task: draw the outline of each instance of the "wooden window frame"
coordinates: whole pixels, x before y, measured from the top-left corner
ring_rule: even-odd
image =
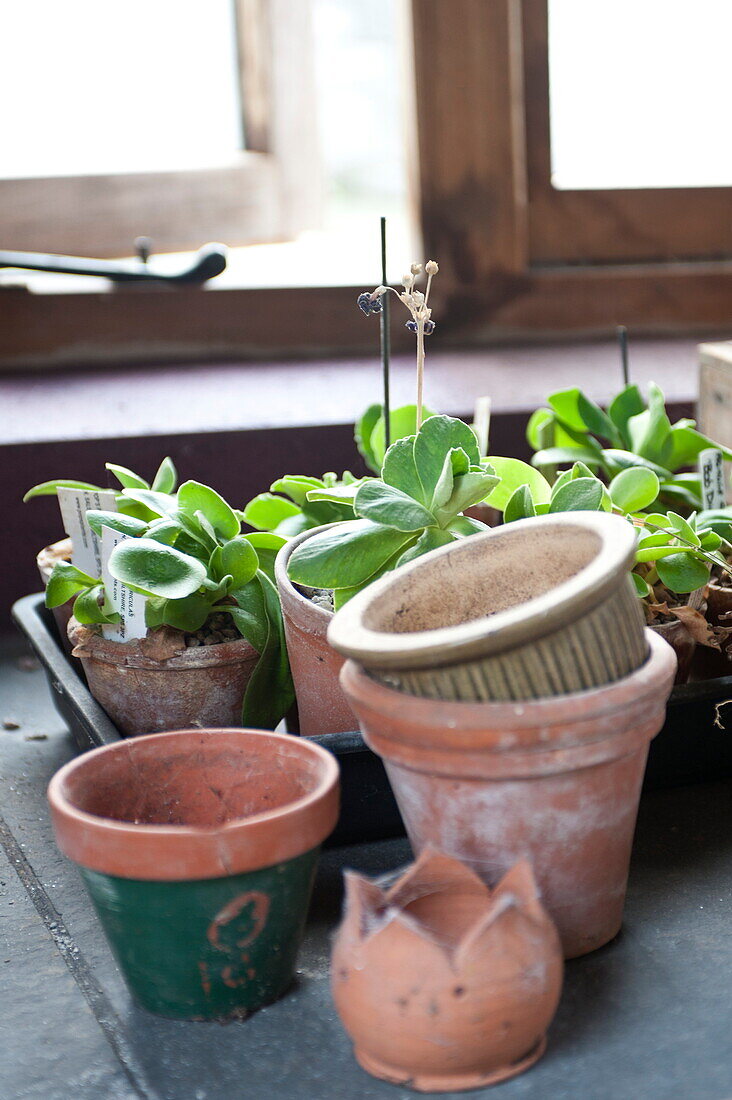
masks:
[[[211,240],[240,245],[287,240],[311,222],[320,200],[318,174],[313,172],[311,149],[315,148],[314,81],[311,60],[302,56],[302,44],[309,32],[310,6],[307,2],[286,5],[288,0],[235,0],[239,84],[242,108],[241,127],[247,147],[221,163],[180,170],[0,180],[0,240],[4,249],[108,257],[132,254],[134,238],[150,234],[159,253],[192,250]],[[299,78],[296,90],[286,74],[293,64],[298,66]]]
[[[607,250],[608,233],[592,204],[606,201],[590,192],[570,211],[547,210],[540,182],[548,176],[547,69],[538,45],[546,42],[546,0],[411,0],[418,153],[419,211],[425,254],[439,260],[442,272],[434,287],[435,312],[440,321],[433,345],[466,346],[527,339],[606,333],[622,322],[637,332],[717,334],[732,325],[732,264],[726,260],[658,258],[655,244],[639,262],[595,263]],[[373,352],[373,334],[353,318],[354,287],[216,290],[214,285],[203,289],[122,288],[99,294],[34,295],[20,289],[0,289],[0,365],[25,366],[72,363],[260,358],[305,354]],[[551,219],[578,224],[581,230],[557,259]],[[627,214],[622,205],[643,194],[614,192],[615,220]],[[552,201],[572,205],[579,192],[555,192]],[[597,237],[589,250],[587,224],[594,219]],[[653,191],[657,205],[669,193]],[[398,347],[405,335],[395,326]]]

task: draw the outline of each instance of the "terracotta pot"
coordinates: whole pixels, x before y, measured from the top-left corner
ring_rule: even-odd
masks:
[[[463,864],[429,849],[388,889],[347,871],[345,914],[333,947],[331,980],[333,995],[342,1022],[354,1042],[356,1058],[364,1069],[378,1077],[423,1091],[440,1092],[487,1086],[517,1075],[534,1063],[546,1049],[546,1031],[556,1011],[562,984],[562,953],[556,930],[539,902],[530,866],[524,862],[514,867],[492,892]]]
[[[65,538],[42,549],[38,554],[36,559],[44,590],[47,586],[52,570],[58,561],[71,561],[72,543],[70,538]],[[67,634],[68,623],[72,615],[74,598],[51,610],[52,612],[63,647],[68,654],[72,651]]]
[[[281,601],[288,654],[297,701],[300,733],[307,736],[350,731],[357,729],[357,721],[339,684],[339,675],[344,660],[327,642],[327,631],[334,614],[315,604],[292,584],[287,575],[287,567],[292,551],[305,540],[336,524],[329,524],[305,532],[291,540],[279,551],[275,565],[275,575]]]
[[[246,1013],[279,997],[290,984],[305,920],[320,845],[333,829],[338,815],[338,767],[334,758],[319,746],[287,736],[248,729],[177,731],[100,748],[71,761],[51,781],[48,794],[58,847],[78,865],[131,993],[150,1011],[178,1018],[219,1018]]]
[[[437,701],[410,697],[372,679],[353,662],[347,662],[340,678],[357,714],[366,743],[382,757],[412,844],[416,852],[429,845],[465,861],[491,885],[521,858],[532,862],[547,909],[557,924],[567,958],[584,954],[611,940],[620,929],[634,827],[649,742],[661,728],[676,668],[675,654],[663,640],[649,631],[650,658],[640,669],[624,679],[591,691],[520,703],[473,703]]]
[[[523,520],[452,543],[416,559],[357,593],[334,617],[327,635],[335,649],[368,667],[373,677],[412,695],[444,700],[487,700],[532,699],[584,690],[624,678],[646,660],[648,651],[642,610],[628,573],[634,560],[636,539],[632,526],[620,517],[604,513],[574,512]]]
[[[122,643],[107,640],[100,634],[79,624],[72,616],[68,630],[74,656],[80,659],[92,694],[104,708],[121,733],[129,735],[166,731],[184,727],[224,727],[239,724],[245,690],[258,659],[258,654],[244,638],[209,646],[185,648],[182,633],[164,627],[143,638]]]

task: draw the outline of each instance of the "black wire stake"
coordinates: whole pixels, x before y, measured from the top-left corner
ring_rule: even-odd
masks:
[[[629,367],[627,327],[623,325],[618,325],[616,331],[620,349],[622,369],[624,384],[627,388],[629,384]]]
[[[385,430],[385,445],[387,449],[390,445],[390,325],[390,302],[388,293],[384,293],[382,297],[383,306],[380,316],[380,335],[383,381],[383,410]],[[382,266],[381,281],[381,286],[387,286],[386,255],[386,218],[382,216],[380,220],[381,244],[381,262]]]

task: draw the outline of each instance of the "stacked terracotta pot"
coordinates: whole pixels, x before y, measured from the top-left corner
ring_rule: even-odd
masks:
[[[632,528],[621,518],[601,513],[567,513],[522,521],[433,551],[364,590],[333,618],[329,642],[348,659],[340,679],[369,746],[382,756],[415,852],[433,849],[462,861],[492,888],[518,862],[532,865],[546,910],[556,923],[565,957],[571,958],[599,948],[619,932],[641,785],[650,741],[661,728],[676,669],[676,657],[667,643],[646,628],[629,576],[636,544]]]

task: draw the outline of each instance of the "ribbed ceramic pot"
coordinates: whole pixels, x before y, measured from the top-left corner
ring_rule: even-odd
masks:
[[[204,728],[233,726],[240,722],[245,690],[258,660],[257,651],[243,638],[210,646],[186,648],[179,632],[164,628],[143,638],[122,643],[105,639],[101,634],[81,625],[72,617],[67,628],[73,655],[81,660],[90,691],[124,735],[155,733],[190,727]]]
[[[39,572],[44,588],[48,586],[50,576],[56,563],[60,561],[70,562],[72,552],[72,543],[69,537],[43,548],[38,554],[36,559]],[[68,624],[72,614],[74,599],[72,598],[65,603],[52,609],[53,614],[62,644],[67,653],[71,653],[71,646],[67,634]]]
[[[292,552],[304,541],[336,524],[329,524],[305,532],[285,544],[278,553],[275,565],[275,575],[281,602],[288,654],[297,701],[300,734],[307,736],[351,731],[357,729],[357,722],[340,685],[339,675],[344,660],[327,641],[328,626],[333,618],[332,612],[316,604],[291,583],[287,574],[287,567]]]
[[[232,729],[171,732],[100,748],[69,762],[51,781],[48,794],[59,849],[77,864],[132,995],[151,1012],[182,1019],[210,1019],[244,1015],[282,995],[291,981],[305,922],[320,845],[334,827],[338,813],[338,765],[333,756],[310,741],[259,731]]]
[[[353,1041],[356,1058],[367,1072],[393,1083],[432,1093],[484,1087],[515,1076],[530,1067],[545,1052],[546,1032],[558,1005],[562,982],[562,953],[556,929],[541,905],[529,864],[514,867],[492,891],[464,864],[427,847],[416,862],[387,887],[347,871],[345,914],[334,941],[331,975],[332,992],[341,1020]]]
[[[622,679],[643,664],[648,655],[643,613],[629,574],[635,556],[636,538],[633,527],[623,518],[605,513],[573,512],[523,520],[455,542],[420,557],[362,590],[333,617],[327,636],[334,648],[368,668],[372,677],[411,695],[436,699],[474,701],[534,699],[580,691]]]
[[[382,757],[415,852],[429,845],[468,864],[491,886],[520,859],[531,861],[545,906],[558,927],[566,957],[586,954],[612,939],[620,929],[638,801],[650,741],[662,727],[676,669],[676,656],[665,642],[649,630],[650,658],[638,670],[621,680],[589,691],[521,702],[471,703],[414,698],[379,682],[350,660],[340,676],[368,745]]]

